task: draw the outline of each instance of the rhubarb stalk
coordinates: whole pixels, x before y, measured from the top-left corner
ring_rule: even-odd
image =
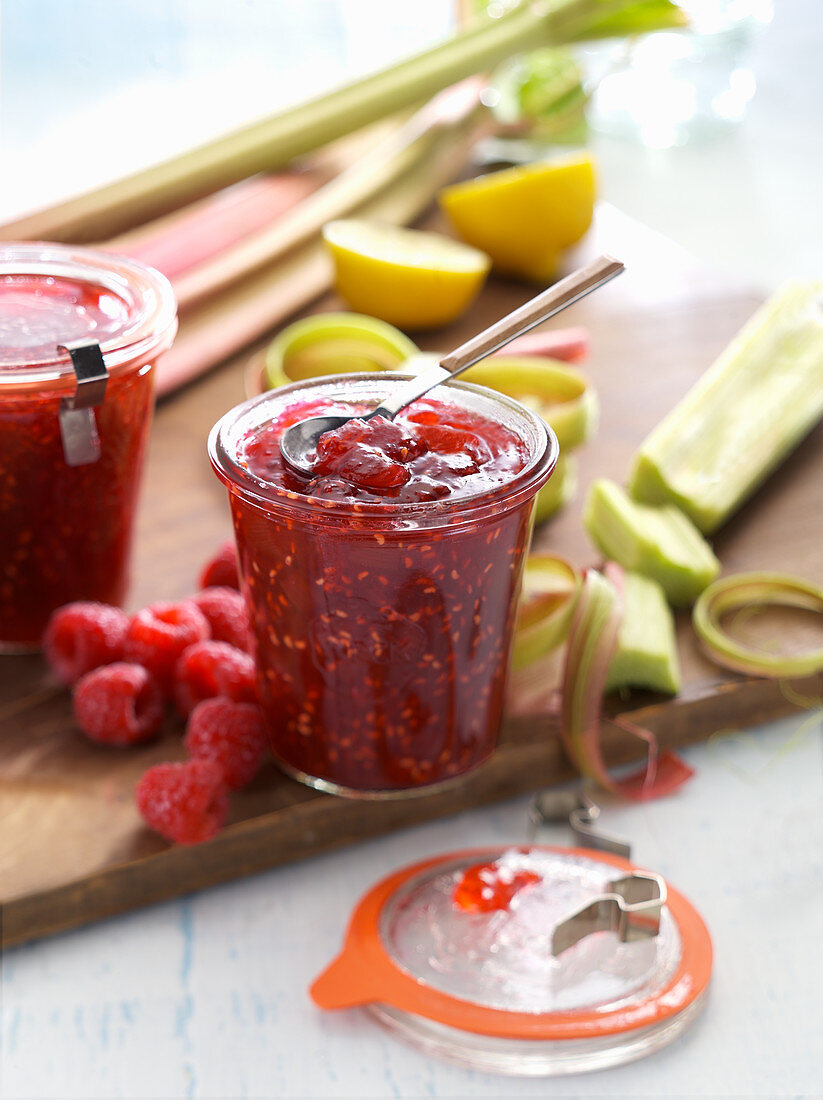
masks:
[[[641,573],[658,581],[672,606],[690,606],[704,588],[716,578],[720,570],[720,564],[708,544],[688,517],[672,504],[656,506],[641,504],[629,498],[620,486],[606,478],[598,478],[589,487],[584,510],[584,525],[589,536],[605,557],[615,561],[626,569]]]
[[[158,362],[157,393],[161,396],[177,388],[264,335],[292,314],[325,292],[331,284],[331,266],[320,240],[313,240],[293,250],[275,265],[237,283],[184,318],[174,345]],[[432,201],[438,189],[461,169],[472,146],[486,126],[470,117],[456,124],[440,128],[422,158],[394,184],[384,189],[361,208],[360,215],[398,225],[408,224],[421,215]]]
[[[579,362],[587,357],[589,349],[588,335],[584,328],[569,328],[557,330],[535,331],[515,339],[504,348],[494,353],[493,356],[515,356],[519,357],[540,356],[570,362]]]
[[[752,317],[724,351],[668,416],[655,427],[635,456],[628,489],[636,500],[651,503],[674,503],[706,534],[714,531],[729,518],[823,416],[823,310],[820,303],[823,286],[819,281],[793,282],[772,296]]]
[[[559,703],[559,688],[562,674],[564,648],[581,578],[577,570],[564,559],[548,554],[532,554],[526,561],[507,694],[508,713],[518,716],[556,712]]]
[[[464,376],[466,381],[480,384],[507,394],[538,413],[550,424],[556,434],[562,453],[578,446],[590,438],[596,428],[599,410],[595,390],[585,375],[574,367],[533,356],[500,355],[490,357],[467,371]]]
[[[386,116],[429,98],[437,92],[473,74],[486,72],[511,55],[543,45],[560,45],[573,40],[683,25],[685,19],[676,5],[665,0],[557,0],[553,3],[524,3],[494,18],[484,18],[424,53],[232,133],[179,156],[104,187],[11,222],[0,228],[1,239],[44,239],[79,242],[101,240],[176,209],[249,176],[281,168],[294,159]]]
[[[306,199],[323,182],[316,172],[291,172],[252,178],[121,236],[105,242],[101,245],[105,250],[128,256],[158,269],[174,282],[186,271],[220,258],[221,254],[242,240],[269,228]]]
[[[240,280],[277,261],[292,249],[316,236],[327,222],[350,214],[416,164],[437,141],[439,133],[465,119],[479,109],[483,83],[478,80],[469,80],[438,95],[404,124],[351,165],[349,169],[305,199],[285,218],[212,257],[206,262],[184,272],[173,282],[180,312],[196,306]]]

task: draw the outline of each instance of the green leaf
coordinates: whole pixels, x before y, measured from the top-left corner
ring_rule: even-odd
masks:
[[[582,41],[642,34],[663,30],[681,29],[688,26],[688,18],[682,9],[670,0],[632,0],[620,2],[602,1],[589,6],[593,9],[591,15],[583,14],[577,28],[569,30],[567,41]],[[595,11],[599,6],[603,9],[602,13]]]

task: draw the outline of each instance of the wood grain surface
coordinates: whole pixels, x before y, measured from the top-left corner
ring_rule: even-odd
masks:
[[[493,759],[446,792],[381,803],[348,802],[308,790],[268,766],[247,790],[233,797],[231,823],[210,843],[194,848],[172,847],[142,826],[131,796],[136,779],[151,763],[182,757],[180,725],[170,720],[162,738],[148,747],[124,751],[91,745],[74,728],[68,696],[56,689],[38,656],[0,657],[0,885],[4,944],[18,943],[403,826],[572,778],[550,718],[508,720]],[[605,207],[584,250],[569,265],[604,250],[626,262],[629,273],[569,310],[558,324],[587,326],[593,351],[586,368],[601,397],[601,423],[597,437],[580,451],[579,498],[537,534],[536,547],[560,553],[581,564],[596,560],[579,522],[582,493],[595,475],[623,478],[636,445],[708,365],[758,304],[757,289],[731,284],[707,271],[673,244]],[[212,473],[204,451],[207,432],[221,414],[244,397],[244,355],[164,402],[157,410],[139,518],[131,606],[183,596],[193,589],[199,566],[231,531],[224,490]],[[714,545],[727,572],[750,568],[786,569],[823,582],[823,513],[820,507],[823,431],[818,427],[747,507],[718,534]],[[791,686],[725,675],[700,655],[685,617],[677,625],[686,689],[672,702],[639,693],[612,704],[654,730],[663,745],[679,745],[770,719],[794,707],[797,693],[820,696],[819,678]],[[493,281],[461,323],[418,341],[427,350],[451,347],[526,300],[527,288]],[[616,764],[637,757],[638,744],[611,727],[604,738],[607,759]],[[792,630],[809,628],[801,616],[794,616]],[[316,307],[340,306],[330,298]]]

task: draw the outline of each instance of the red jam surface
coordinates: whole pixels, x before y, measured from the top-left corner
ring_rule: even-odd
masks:
[[[503,706],[504,685],[522,566],[530,535],[532,498],[506,505],[505,491],[497,506],[472,515],[474,502],[511,482],[529,461],[528,444],[513,430],[463,406],[432,399],[419,400],[394,421],[355,422],[321,439],[313,478],[309,483],[284,467],[277,441],[287,425],[315,414],[363,412],[365,408],[324,399],[290,405],[277,419],[239,440],[237,462],[256,477],[289,493],[273,511],[249,498],[235,482],[228,481],[244,586],[253,616],[260,695],[276,757],[296,774],[353,791],[394,791],[448,780],[481,763],[494,750]],[[425,515],[401,507],[431,501]]]
[[[351,415],[366,409],[319,399],[291,405],[281,416],[246,440],[240,460],[260,479],[303,494],[337,500],[403,504],[462,497],[503,485],[525,466],[528,456],[526,443],[510,429],[475,412],[424,397],[392,421],[379,417],[366,421],[356,419],[321,437],[312,464],[316,476],[308,482],[285,466],[278,443],[287,426],[318,415]]]
[[[95,411],[102,453],[97,463],[72,468],[65,463],[58,416],[60,398],[71,392],[44,381],[41,388],[20,388],[15,377],[39,358],[55,356],[55,344],[88,336],[103,341],[124,327],[128,319],[128,304],[102,287],[62,278],[4,276],[0,281],[0,361],[12,380],[0,382],[0,645],[37,645],[53,609],[78,598],[118,604],[124,599],[135,500],[152,408],[151,366],[121,370],[110,376],[104,403]]]
[[[540,881],[540,876],[532,871],[514,869],[496,862],[473,865],[466,869],[462,877],[455,887],[452,899],[455,907],[466,912],[483,913],[509,909],[512,899],[523,889]]]

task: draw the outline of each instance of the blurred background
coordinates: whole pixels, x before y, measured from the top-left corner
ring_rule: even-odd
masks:
[[[117,177],[425,48],[448,34],[458,19],[453,0],[418,0],[413,4],[388,4],[374,0],[174,0],[5,0],[2,10],[2,70],[0,218],[5,218]],[[789,277],[819,273],[823,218],[817,184],[823,165],[819,118],[823,100],[823,24],[816,0],[689,0],[694,34],[658,34],[639,42],[608,43],[576,51],[590,130],[575,129],[565,137],[590,144],[600,163],[602,196],[718,267],[768,288]]]

